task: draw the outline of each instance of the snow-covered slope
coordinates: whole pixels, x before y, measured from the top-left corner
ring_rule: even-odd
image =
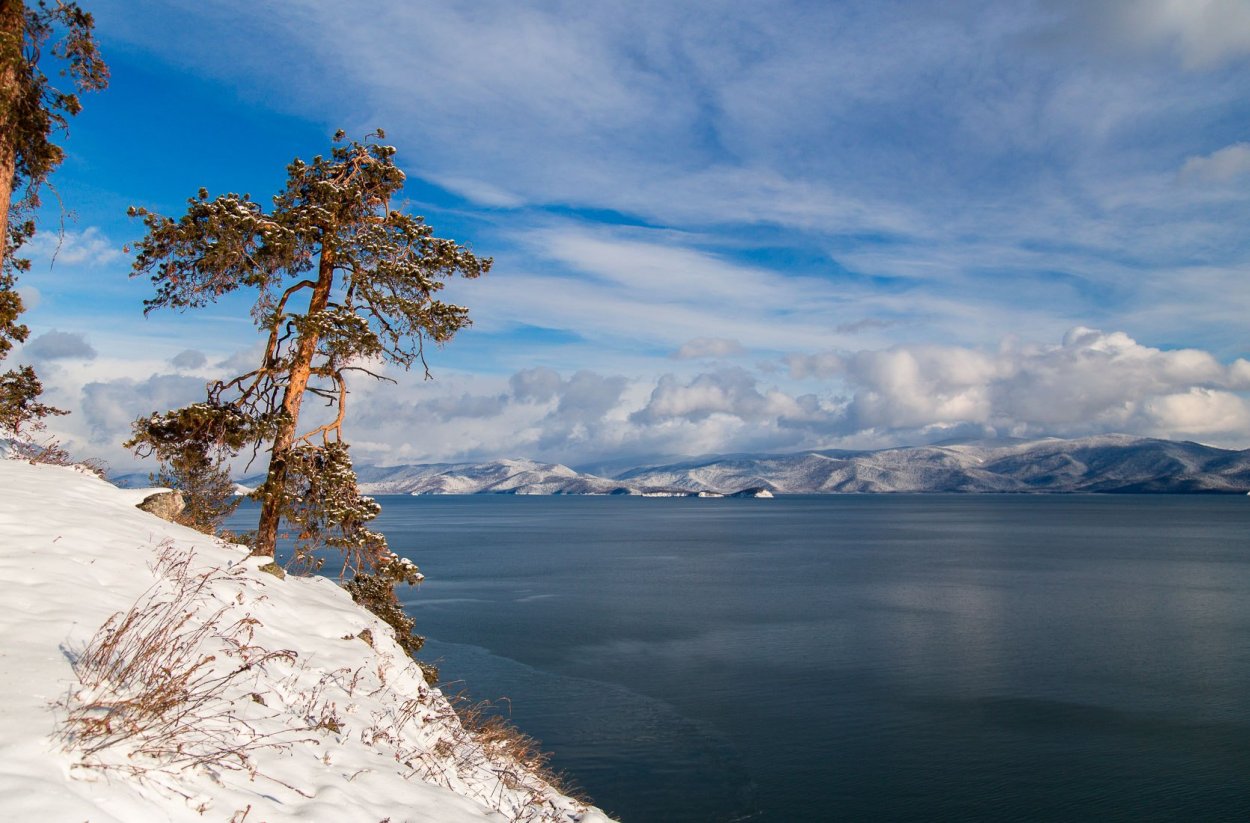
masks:
[[[5,591],[0,628],[0,820],[187,821],[458,821],[489,820],[604,821],[602,814],[559,794],[543,781],[465,731],[441,692],[425,684],[420,670],[394,642],[388,628],[325,578],[274,577],[243,551],[134,509],[143,492],[125,491],[71,469],[0,460],[0,575]],[[145,675],[117,664],[137,661],[149,664]],[[112,634],[98,632],[111,616],[128,614],[112,623]]]
[[[1250,491],[1250,451],[1232,451],[1191,443],[1118,435],[1104,435],[1074,440],[993,440],[864,451],[816,451],[792,454],[722,456],[623,470],[610,479],[576,471],[566,466],[525,460],[500,460],[487,463],[432,464],[385,467],[357,466],[361,489],[369,494],[517,494],[521,495],[620,494],[656,496],[731,495],[763,491],[797,494],[902,492],[1051,492],[1213,492],[1230,493]],[[138,473],[115,480],[146,485],[148,476]],[[256,475],[243,482],[252,488],[264,479]]]
[[[630,489],[616,481],[579,473],[564,465],[540,463],[535,461],[506,459],[487,463],[440,464],[384,468],[362,467],[358,471],[361,488],[366,494],[411,494],[416,495],[437,494],[611,494],[630,493]]]
[[[787,455],[738,456],[635,469],[620,474],[616,480],[629,485],[660,485],[692,490],[733,490],[756,485],[781,493],[891,492],[1242,492],[1250,490],[1250,451],[1230,451],[1196,444],[1117,435],[1105,435],[1075,440],[991,441],[890,449],[866,452],[815,452]]]

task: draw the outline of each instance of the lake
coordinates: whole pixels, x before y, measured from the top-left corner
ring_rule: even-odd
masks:
[[[571,497],[383,497],[379,525],[396,551],[418,562],[428,582],[402,594],[445,681],[504,708],[598,804],[627,822],[996,819],[1241,820],[1250,806],[1250,502],[1246,497],[857,495],[734,500]],[[255,511],[234,517],[240,528]]]

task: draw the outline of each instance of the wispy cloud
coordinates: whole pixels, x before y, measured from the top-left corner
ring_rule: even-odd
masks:
[[[50,267],[59,264],[65,266],[101,266],[119,261],[123,256],[120,243],[116,243],[105,236],[98,227],[90,226],[80,231],[66,229],[62,232],[46,229],[35,236],[19,253],[32,259],[42,266]]]
[[[1239,142],[1220,149],[1208,155],[1194,156],[1188,158],[1180,170],[1181,179],[1207,182],[1225,182],[1245,175],[1250,172],[1250,143]]]
[[[172,4],[158,0],[97,0],[101,32],[159,66],[161,83],[192,78],[253,113],[361,133],[383,125],[436,228],[448,221],[497,263],[489,278],[448,289],[474,312],[476,326],[449,347],[435,385],[404,378],[393,393],[357,388],[362,453],[405,460],[523,453],[558,458],[920,440],[960,431],[1072,434],[1114,429],[1245,442],[1244,319],[1250,311],[1250,232],[1246,231],[1250,161],[1250,6],[1238,0],[981,0],[747,4],[732,2],[602,4],[381,0],[366,13],[331,0],[281,4],[279,12],[251,3]],[[112,316],[91,320],[105,291],[137,306],[138,290],[86,277],[125,267],[110,251],[112,226],[67,235],[57,262],[72,271],[33,283],[47,298],[30,319],[39,334],[59,323],[88,335],[104,361],[123,352],[148,372],[129,374],[136,397],[166,400],[148,374],[211,374],[249,341],[245,307],[224,306],[211,318],[151,318],[133,335]],[[91,418],[103,432],[126,394],[109,371],[91,392]],[[63,360],[57,380],[82,380],[74,361]],[[77,306],[75,323],[55,319]]]

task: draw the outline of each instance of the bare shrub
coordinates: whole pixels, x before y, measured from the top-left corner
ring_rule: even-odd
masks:
[[[567,820],[564,813],[553,801],[553,793],[563,794],[583,806],[590,802],[571,786],[563,774],[555,772],[549,765],[550,754],[541,750],[539,742],[521,731],[488,702],[471,700],[463,694],[433,701],[424,689],[417,698],[406,701],[382,717],[375,717],[373,726],[361,732],[365,743],[390,749],[396,761],[407,767],[406,776],[459,791],[457,780],[482,786],[476,797],[515,823],[544,823]],[[432,745],[406,740],[405,730],[411,724],[422,726],[436,735]],[[489,774],[493,780],[483,784],[480,777]]]
[[[18,460],[23,460],[33,464],[50,465],[68,467],[106,479],[108,468],[105,462],[96,458],[76,460],[57,439],[49,439],[39,443],[28,437],[10,439],[8,446],[8,458]]]
[[[84,766],[121,768],[139,774],[155,769],[176,770],[205,765],[234,769],[250,769],[250,753],[262,748],[285,746],[292,742],[261,733],[245,719],[225,692],[245,674],[276,660],[294,662],[297,653],[289,650],[269,651],[251,642],[257,621],[248,614],[232,620],[230,604],[202,613],[212,585],[239,573],[239,569],[191,571],[193,553],[180,554],[167,542],[154,565],[161,580],[126,612],[111,616],[76,657],[72,666],[81,685],[61,704],[67,714],[58,736],[65,748],[79,752]],[[124,748],[130,756],[122,764],[101,758],[109,749]]]
[[[578,800],[586,801],[564,773],[553,770],[550,765],[551,752],[542,751],[540,741],[522,731],[504,715],[489,701],[473,701],[462,693],[450,699],[452,707],[471,740],[483,749],[489,758],[511,765],[512,769],[500,774],[501,780],[510,788],[515,789],[528,782],[522,778],[528,775],[539,779],[560,793]]]

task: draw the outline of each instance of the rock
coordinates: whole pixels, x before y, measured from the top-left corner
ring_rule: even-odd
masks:
[[[176,490],[156,493],[147,497],[135,507],[171,522],[175,522],[177,517],[185,508],[185,503],[181,492]]]
[[[272,575],[280,579],[284,579],[286,575],[285,571],[283,567],[272,561],[258,567],[258,570]]]

